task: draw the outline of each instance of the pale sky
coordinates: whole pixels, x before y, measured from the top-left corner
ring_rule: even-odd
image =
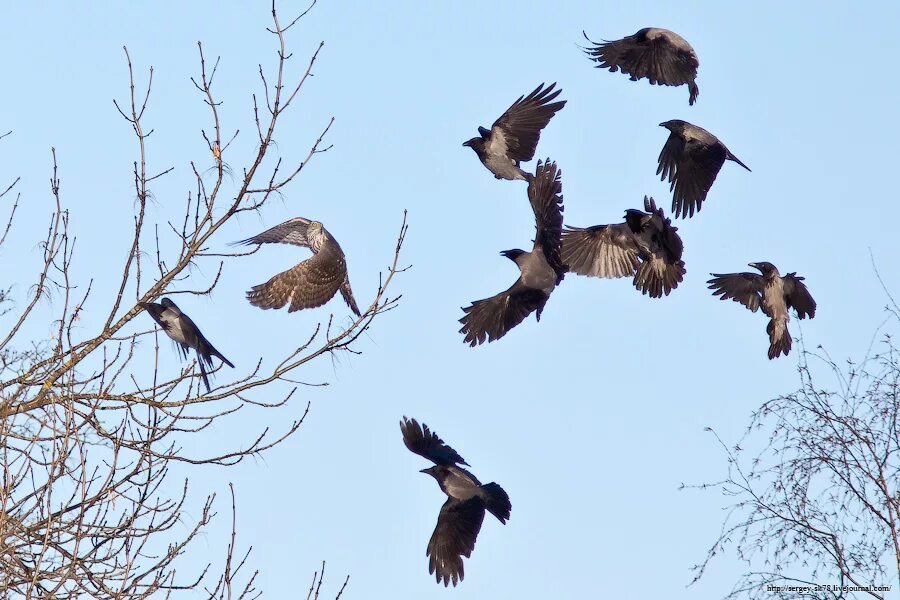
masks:
[[[258,587],[270,598],[297,598],[322,559],[327,560],[327,598],[351,575],[345,598],[708,598],[726,594],[743,566],[729,553],[716,559],[699,585],[685,587],[720,529],[726,497],[678,490],[679,484],[718,480],[726,471],[725,458],[705,426],[734,443],[760,402],[797,388],[798,343],[789,357],[768,361],[764,317],[709,295],[708,273],[740,271],[763,259],[803,276],[819,307],[815,320],[789,324],[808,347],[825,346],[838,361],[864,355],[887,302],[870,263],[871,252],[887,285],[900,290],[894,217],[898,88],[895,74],[900,42],[884,26],[900,22],[897,4],[669,2],[320,2],[288,36],[296,77],[320,40],[326,41],[311,79],[276,137],[278,157],[300,160],[332,115],[329,149],[257,216],[243,216],[213,237],[215,251],[297,215],[320,220],[341,241],[359,304],[370,304],[407,208],[410,228],[402,259],[414,267],[395,280],[401,306],[378,320],[358,345],[362,355],[319,360],[294,375],[329,387],[303,387],[283,410],[251,412],[184,441],[187,450],[200,453],[247,444],[265,426],[283,427],[313,403],[301,432],[262,457],[233,468],[177,469],[169,481],[175,491],[190,477],[193,517],[206,493],[219,493],[219,517],[189,551],[180,571],[186,580],[223,553],[229,526],[227,484],[237,487],[239,544],[252,547]],[[197,41],[221,60],[216,86],[225,131],[242,130],[227,160],[237,171],[227,193],[235,193],[254,140],[251,94],[260,92],[257,64],[273,65],[276,49],[265,4],[198,1],[109,4],[10,4],[5,11],[0,129],[0,183],[20,175],[21,216],[0,256],[3,271],[21,302],[40,264],[39,240],[47,225],[51,145],[57,149],[63,193],[79,243],[74,276],[112,291],[130,234],[136,142],[111,101],[128,97],[125,44],[141,77],[153,65],[154,87],[146,117],[151,170],[175,169],[152,185],[154,222],[176,219],[195,184],[190,165],[213,166],[200,130],[209,127],[207,110],[189,78],[199,73]],[[657,124],[677,117],[707,128],[754,171],[727,162],[697,217],[676,222],[685,243],[686,278],[669,297],[650,300],[628,282],[568,276],[549,301],[539,324],[532,317],[498,342],[470,350],[458,332],[461,307],[507,288],[518,274],[500,250],[530,246],[534,228],[523,182],[496,181],[462,143],[540,83],[557,81],[568,103],[543,132],[536,156],[553,158],[562,170],[566,223],[582,226],[619,221],[649,193],[668,211],[672,196],[654,172],[668,132]],[[260,357],[271,362],[300,344],[328,314],[347,324],[350,312],[338,298],[321,309],[296,313],[261,311],[246,303],[244,292],[309,255],[303,249],[270,247],[251,257],[231,260],[213,296],[178,299],[212,342],[246,375]],[[403,414],[425,422],[468,460],[479,479],[502,484],[513,502],[507,526],[487,516],[461,585],[450,593],[428,576],[425,548],[445,496],[402,442],[398,422]],[[689,108],[687,88],[663,88],[594,68],[579,49],[584,29],[593,40],[619,38],[647,26],[666,27],[689,39],[700,57],[698,103]],[[217,263],[205,262],[190,274],[199,288],[215,274]],[[281,18],[293,17],[306,4],[280,3]],[[164,352],[161,369],[178,369],[175,351]],[[151,327],[150,317],[138,316],[128,331]],[[152,375],[152,342],[146,340],[146,373]]]

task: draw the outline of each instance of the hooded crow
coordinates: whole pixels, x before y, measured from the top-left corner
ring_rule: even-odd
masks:
[[[474,302],[462,310],[467,314],[459,321],[464,325],[459,331],[465,335],[464,341],[473,347],[486,341],[491,342],[497,340],[535,311],[538,322],[544,306],[551,292],[562,280],[565,270],[560,255],[563,202],[561,191],[561,174],[556,164],[548,160],[544,163],[538,162],[536,171],[528,186],[528,196],[536,219],[536,234],[532,251],[528,252],[518,249],[503,251],[502,255],[514,261],[520,269],[520,276],[510,288],[492,297]]]
[[[288,313],[302,309],[319,307],[327,302],[340,290],[345,302],[357,317],[361,315],[354,298],[350,284],[345,256],[339,244],[320,222],[298,217],[287,221],[255,236],[235,243],[245,245],[271,243],[285,243],[309,248],[313,252],[313,256],[290,269],[274,276],[266,283],[254,286],[246,295],[250,303],[263,309],[279,309],[290,303]]]
[[[447,498],[440,511],[436,526],[427,547],[426,554],[429,558],[429,573],[434,574],[438,583],[457,585],[464,577],[463,556],[469,558],[474,548],[477,536],[482,525],[486,509],[504,524],[510,517],[511,505],[508,495],[498,484],[492,482],[482,485],[474,475],[457,465],[468,465],[457,452],[447,445],[425,425],[420,426],[416,419],[408,419],[404,416],[400,424],[404,442],[408,450],[433,462],[435,466],[420,471],[434,477]]]
[[[676,217],[693,217],[695,210],[699,212],[709,190],[726,159],[736,162],[750,172],[748,167],[729,151],[727,147],[715,136],[702,128],[682,120],[671,120],[659,124],[671,132],[659,156],[657,173],[664,181],[667,177],[670,184],[670,190],[674,190],[672,206],[672,211]]]
[[[658,298],[669,294],[681,282],[686,271],[682,260],[683,248],[682,240],[661,208],[657,208],[654,199],[644,196],[645,212],[635,209],[626,210],[625,223],[580,228],[567,226],[567,230],[562,233],[561,255],[563,264],[571,271],[584,276],[610,278],[633,276],[633,284],[637,289],[653,298]]]
[[[767,330],[770,338],[769,359],[789,354],[792,342],[787,326],[789,319],[788,308],[794,308],[799,319],[815,317],[816,303],[803,282],[804,278],[790,272],[782,278],[777,268],[769,262],[749,263],[749,266],[759,270],[763,275],[752,273],[710,274],[714,277],[707,282],[714,295],[723,300],[731,299],[742,304],[754,313],[761,307],[764,314],[770,318]]]
[[[479,136],[462,143],[474,151],[487,169],[498,179],[530,181],[531,175],[520,168],[520,163],[530,161],[534,156],[541,132],[556,112],[564,106],[566,101],[550,102],[561,93],[560,89],[554,90],[555,82],[545,89],[543,83],[526,96],[520,96],[501,117],[496,120],[490,130],[478,126]]]
[[[674,32],[660,28],[644,28],[632,35],[613,41],[594,42],[583,32],[584,37],[595,47],[583,49],[586,54],[597,63],[596,68],[608,68],[610,72],[620,71],[629,75],[632,82],[646,77],[651,84],[673,86],[688,85],[690,106],[694,104],[699,93],[699,89],[695,82],[699,61],[695,51],[686,40]]]
[[[179,309],[175,303],[165,296],[160,303],[150,303],[142,302],[138,303],[154,320],[160,327],[175,343],[183,358],[187,358],[189,348],[196,351],[202,379],[208,392],[211,392],[206,368],[213,368],[212,356],[216,356],[230,367],[234,368],[233,364],[218,351],[206,338],[190,318]]]

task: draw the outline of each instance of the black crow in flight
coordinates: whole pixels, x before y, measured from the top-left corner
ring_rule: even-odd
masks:
[[[632,82],[646,77],[651,84],[673,86],[688,85],[690,106],[694,104],[700,91],[695,82],[699,61],[695,51],[686,40],[674,32],[660,28],[645,28],[632,35],[613,41],[594,42],[583,32],[584,37],[595,47],[583,49],[590,58],[597,63],[596,68],[608,68],[610,72],[620,71],[629,75]]]
[[[233,364],[226,358],[207,340],[199,329],[190,318],[179,309],[175,303],[165,296],[160,303],[152,303],[140,302],[139,304],[156,322],[160,327],[175,343],[183,358],[187,358],[189,348],[196,351],[202,379],[208,392],[211,391],[206,368],[213,368],[212,356],[216,356],[230,367],[234,368]]]
[[[472,346],[497,340],[535,311],[538,320],[551,292],[562,280],[565,270],[560,256],[563,201],[561,190],[561,174],[556,164],[548,159],[545,163],[538,162],[536,171],[528,186],[528,195],[536,221],[536,234],[532,251],[528,252],[518,249],[503,251],[502,255],[514,261],[520,269],[520,276],[510,288],[492,297],[474,302],[463,310],[467,314],[459,321],[464,325],[459,331],[465,335],[464,341]]]
[[[532,176],[520,168],[520,163],[530,161],[534,156],[541,132],[556,112],[564,106],[566,101],[550,102],[561,93],[560,89],[553,91],[555,83],[543,90],[543,83],[525,97],[520,96],[501,117],[496,120],[490,130],[478,126],[479,136],[462,143],[474,151],[485,166],[498,179],[529,181]]]
[[[246,295],[250,303],[263,309],[278,309],[290,303],[288,312],[317,307],[326,303],[340,290],[345,302],[358,317],[361,313],[352,294],[345,256],[339,244],[320,222],[298,217],[287,221],[253,237],[237,242],[245,245],[271,243],[287,243],[308,248],[313,252],[313,256],[290,269],[274,276],[266,283],[254,286]]]
[[[681,120],[670,120],[659,125],[670,130],[670,134],[659,156],[657,173],[664,181],[667,177],[670,184],[670,190],[674,190],[672,207],[672,211],[676,217],[693,217],[695,210],[699,212],[709,190],[726,159],[736,162],[749,171],[748,167],[729,151],[727,147],[715,136],[703,128]]]
[[[654,199],[644,196],[644,207],[647,212],[635,209],[626,210],[625,223],[580,228],[567,226],[567,230],[563,231],[561,255],[563,264],[571,271],[579,275],[608,278],[633,277],[634,286],[644,294],[657,298],[667,295],[681,282],[686,271],[682,258],[683,243],[670,219],[666,218],[663,210],[656,207]]]
[[[769,262],[749,263],[749,266],[759,270],[763,275],[752,273],[710,274],[714,277],[707,282],[714,295],[720,296],[722,300],[731,299],[742,304],[753,312],[760,308],[770,319],[767,329],[770,338],[769,359],[789,354],[792,342],[787,326],[789,319],[788,308],[794,308],[799,318],[815,318],[816,303],[803,282],[804,278],[790,272],[782,278],[777,268]]]
[[[504,524],[510,518],[511,504],[507,493],[496,483],[481,484],[473,474],[457,465],[468,465],[459,454],[446,444],[424,424],[420,427],[416,420],[404,417],[400,424],[404,442],[409,450],[433,462],[435,466],[420,471],[435,477],[442,491],[448,496],[440,511],[436,526],[427,547],[426,554],[429,558],[429,573],[434,574],[438,583],[444,582],[445,587],[452,582],[453,586],[464,579],[463,556],[469,558],[474,548],[477,536],[482,525],[486,509]]]

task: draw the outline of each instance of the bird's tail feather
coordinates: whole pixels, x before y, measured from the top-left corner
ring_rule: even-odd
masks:
[[[198,357],[198,361],[197,362],[199,366],[201,372],[201,376],[206,388],[208,394],[211,390],[209,382],[207,373],[203,361],[202,357]]]
[[[792,343],[790,332],[788,330],[786,323],[772,319],[767,326],[767,332],[770,338],[770,346],[767,357],[771,360],[781,355],[788,355],[791,349]]]
[[[493,482],[481,486],[485,503],[487,510],[503,523],[510,518],[511,508],[511,504],[508,496],[504,490],[497,484]]]

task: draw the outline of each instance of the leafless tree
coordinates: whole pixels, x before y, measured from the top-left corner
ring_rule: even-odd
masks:
[[[133,212],[134,233],[127,248],[121,248],[122,263],[111,298],[92,293],[94,281],[76,281],[73,265],[100,250],[79,248],[71,228],[55,150],[52,154],[49,223],[41,243],[43,266],[23,299],[16,298],[5,288],[0,293],[0,598],[116,598],[168,597],[185,589],[212,598],[256,598],[262,593],[253,586],[256,576],[236,541],[237,514],[232,495],[232,537],[221,564],[213,562],[200,572],[184,573],[178,563],[215,515],[215,494],[205,492],[200,513],[184,510],[190,501],[198,502],[187,478],[180,483],[167,476],[176,462],[188,469],[233,465],[270,449],[299,430],[310,404],[294,408],[295,421],[278,431],[251,432],[227,451],[198,457],[183,450],[185,436],[200,436],[215,423],[250,411],[289,406],[297,387],[271,401],[273,381],[292,381],[304,365],[322,356],[349,351],[378,316],[396,307],[400,296],[387,295],[396,274],[406,229],[404,213],[395,244],[385,250],[387,268],[367,309],[353,323],[339,328],[329,317],[312,331],[298,349],[271,362],[260,360],[250,372],[205,394],[193,363],[172,378],[155,370],[151,384],[132,374],[146,365],[133,361],[142,340],[159,343],[155,330],[133,320],[141,311],[138,302],[152,302],[164,294],[210,294],[232,255],[208,251],[222,225],[244,212],[260,211],[307,167],[310,160],[331,147],[323,145],[334,118],[323,120],[323,128],[302,163],[290,165],[268,156],[279,123],[298,97],[325,42],[320,43],[297,81],[286,80],[286,67],[293,55],[286,49],[286,34],[315,4],[305,11],[285,25],[271,5],[272,33],[277,52],[273,66],[259,67],[260,93],[253,95],[253,113],[248,116],[257,149],[242,171],[235,192],[228,191],[230,148],[240,129],[226,135],[213,87],[219,61],[210,62],[199,43],[199,74],[192,80],[208,110],[209,122],[202,134],[214,162],[212,176],[191,162],[191,190],[171,221],[157,224],[147,215],[154,181],[171,174],[172,167],[154,168],[146,159],[152,132],[144,117],[152,96],[153,68],[142,82],[125,48],[130,80],[127,99],[114,105],[133,132],[136,157],[132,174],[136,200],[120,204]],[[6,224],[0,235],[2,247],[15,220],[19,198],[15,196],[17,178],[0,193]],[[216,274],[211,283],[194,284],[190,269],[202,265]],[[49,310],[52,336],[35,340],[26,332],[46,330]],[[325,563],[310,596],[319,597]],[[100,325],[91,331],[84,323],[95,319]]]
[[[748,568],[725,598],[887,598],[900,587],[900,371],[900,351],[889,335],[884,335],[860,363],[839,364],[822,349],[802,353],[799,369],[800,389],[766,402],[754,413],[744,437],[732,448],[715,435],[728,460],[727,478],[719,482],[689,487],[720,490],[731,501],[721,532],[700,565],[695,566],[695,582],[702,577],[714,556],[733,550]],[[900,312],[892,300],[889,321],[897,321]],[[747,455],[745,448],[762,448]]]

